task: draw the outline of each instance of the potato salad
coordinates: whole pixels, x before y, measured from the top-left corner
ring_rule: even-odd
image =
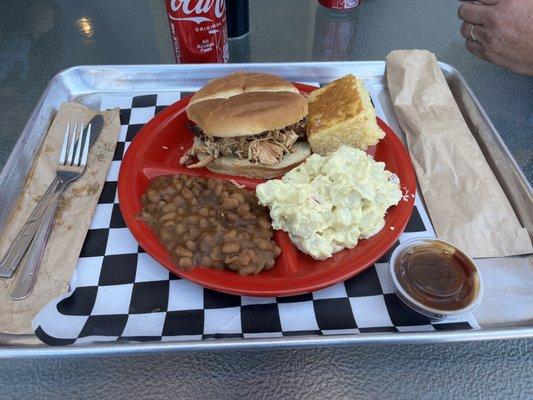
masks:
[[[293,243],[302,251],[319,260],[327,259],[337,252],[345,248],[354,248],[360,239],[365,239],[379,232],[384,227],[384,217],[388,208],[399,203],[402,197],[399,181],[396,175],[386,170],[384,162],[378,162],[361,150],[344,146],[328,156],[312,155],[302,164],[284,175],[282,179],[270,180],[257,186],[256,191],[260,204],[269,207],[273,228],[288,232]]]

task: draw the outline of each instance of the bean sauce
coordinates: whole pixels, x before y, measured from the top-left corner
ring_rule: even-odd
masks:
[[[274,266],[276,257],[282,252],[272,239],[273,233],[266,208],[259,205],[255,194],[239,187],[228,181],[212,178],[203,178],[184,175],[167,175],[153,179],[142,196],[142,206],[141,217],[153,230],[180,270],[186,271],[198,266],[220,269],[227,268],[242,275],[257,274]]]

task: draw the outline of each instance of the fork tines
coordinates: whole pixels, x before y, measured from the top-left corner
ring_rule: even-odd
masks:
[[[59,159],[59,163],[64,166],[84,167],[87,162],[91,129],[91,125],[90,123],[84,133],[84,123],[79,124],[80,128],[78,130],[78,122],[74,122],[71,130],[71,123],[68,123],[66,129]]]

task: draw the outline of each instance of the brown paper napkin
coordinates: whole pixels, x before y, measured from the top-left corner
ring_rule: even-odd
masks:
[[[422,50],[400,50],[391,52],[387,57],[387,83],[398,120],[407,137],[408,145],[422,193],[438,237],[457,245],[473,257],[497,257],[533,253],[531,241],[526,230],[520,224],[510,204],[464,120],[433,53]]]
[[[61,294],[66,292],[95,209],[110,165],[112,160],[120,129],[119,110],[111,110],[102,113],[105,121],[104,128],[91,149],[85,173],[76,181],[69,185],[59,205],[46,248],[36,284],[30,296],[24,300],[16,301],[9,300],[9,291],[16,275],[8,279],[0,277],[0,332],[14,334],[32,333],[31,320],[38,311],[51,300]],[[57,164],[67,122],[74,121],[87,123],[95,114],[91,109],[75,103],[65,103],[60,108],[45,138],[38,156],[33,165],[14,212],[0,237],[0,254],[4,254],[31,212],[54,178]]]

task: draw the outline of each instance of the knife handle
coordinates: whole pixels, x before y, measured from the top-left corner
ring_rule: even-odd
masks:
[[[43,218],[42,223],[39,227],[31,244],[27,252],[20,263],[21,268],[11,287],[9,295],[10,299],[15,300],[21,300],[29,296],[35,284],[38,271],[40,267],[48,237],[58,203],[59,196],[54,196],[55,200],[50,203],[46,209]]]
[[[11,277],[19,264],[34,238],[38,228],[40,226],[46,210],[52,199],[53,199],[60,182],[56,176],[34,209],[11,245],[0,262],[0,277]]]

